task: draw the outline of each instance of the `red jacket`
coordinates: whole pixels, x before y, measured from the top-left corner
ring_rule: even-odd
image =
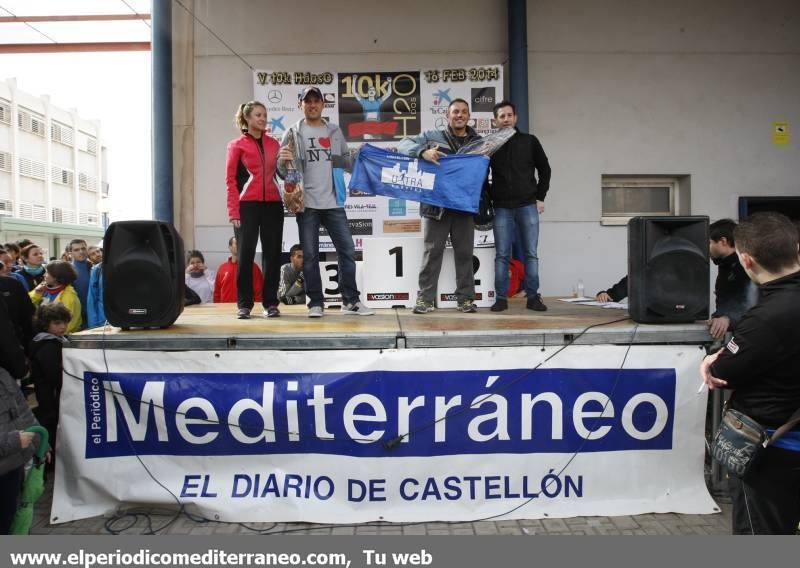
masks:
[[[256,139],[246,132],[242,136],[230,142],[227,148],[226,175],[228,219],[240,219],[239,208],[239,201],[281,202],[281,197],[275,179],[277,156],[279,149],[279,144],[275,139],[265,134],[262,137],[263,149]]]
[[[237,302],[237,286],[236,282],[238,263],[233,263],[230,258],[218,268],[214,287],[213,300],[214,303],[233,303]],[[252,275],[253,281],[254,301],[258,303],[262,301],[263,275],[257,264],[253,263],[253,268]]]

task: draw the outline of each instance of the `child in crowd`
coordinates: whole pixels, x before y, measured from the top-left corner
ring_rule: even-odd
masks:
[[[302,305],[306,304],[305,287],[303,273],[303,252],[302,247],[298,244],[294,244],[290,250],[290,262],[283,265],[280,272],[279,297],[280,301],[288,305],[300,304]]]
[[[55,448],[55,441],[59,412],[59,401],[62,384],[62,345],[68,341],[64,336],[72,317],[70,311],[61,303],[40,305],[36,312],[35,323],[38,332],[32,340],[30,349],[31,369],[31,376],[38,405],[34,413],[41,424],[48,430],[51,447]]]
[[[198,250],[191,250],[187,252],[187,267],[185,273],[185,285],[195,291],[200,298],[202,303],[209,303],[213,302],[216,272],[206,267],[203,254]]]
[[[20,258],[22,263],[20,273],[24,279],[27,293],[31,291],[44,281],[45,265],[42,248],[34,244],[30,244],[21,249]]]
[[[80,331],[82,322],[81,309],[81,304],[76,291],[72,285],[77,277],[77,272],[70,262],[58,260],[50,263],[46,266],[44,281],[35,288],[29,295],[34,305],[60,303],[66,306],[72,316],[67,329],[67,333],[72,333]]]
[[[213,303],[236,303],[238,298],[237,285],[238,261],[238,249],[237,242],[235,237],[231,237],[228,243],[228,247],[231,254],[226,262],[223,263],[218,267],[214,287]],[[256,304],[262,302],[263,277],[262,272],[257,264],[253,262],[252,275],[252,281],[254,293],[254,300]]]
[[[92,264],[96,266],[102,262],[103,250],[100,246],[88,246],[88,256],[89,260]]]
[[[35,425],[36,421],[16,381],[24,377],[26,370],[26,358],[23,350],[14,336],[13,326],[8,313],[5,300],[0,296],[0,534],[7,534],[16,512],[24,475],[24,466],[32,457],[35,447],[39,443],[38,436],[24,430],[29,427]]]
[[[88,320],[87,327],[92,328],[104,325],[106,320],[104,310],[104,301],[103,297],[104,291],[104,282],[102,268],[102,264],[98,263],[93,266],[91,270],[90,276],[86,310]]]

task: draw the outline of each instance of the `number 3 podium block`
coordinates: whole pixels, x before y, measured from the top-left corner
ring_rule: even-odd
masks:
[[[480,307],[491,307],[495,301],[494,278],[495,273],[494,268],[495,248],[475,248],[473,255],[473,268],[475,288],[475,304]],[[454,259],[454,253],[452,248],[446,248],[444,254],[437,290],[436,306],[441,309],[457,307],[454,291],[456,286],[456,279]]]
[[[343,300],[339,285],[339,278],[338,263],[335,261],[319,262],[321,282],[322,286],[324,307],[329,308],[334,306],[341,307]],[[363,262],[357,260],[356,265],[356,285],[359,290],[363,290]],[[306,304],[310,303],[310,298],[306,294]]]
[[[418,290],[418,279],[423,253],[423,242],[421,238],[372,238],[365,239],[363,244],[364,272],[362,299],[367,306],[374,308],[414,307]]]

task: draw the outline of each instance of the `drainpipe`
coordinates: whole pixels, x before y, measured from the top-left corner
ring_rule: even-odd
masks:
[[[152,150],[153,176],[153,215],[156,220],[173,223],[174,219],[173,194],[173,152],[172,127],[172,0],[153,0],[152,5]]]
[[[517,126],[521,132],[529,132],[529,116],[527,44],[527,17],[526,0],[508,0],[508,41],[509,67],[509,88],[510,94],[509,99],[516,105],[518,119]]]

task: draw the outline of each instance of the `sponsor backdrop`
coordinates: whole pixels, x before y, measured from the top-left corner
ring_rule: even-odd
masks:
[[[640,514],[650,512],[710,513],[716,510],[703,481],[705,394],[696,393],[696,377],[702,351],[690,346],[571,346],[534,371],[529,371],[559,348],[529,348],[350,351],[316,353],[269,351],[269,371],[264,373],[264,352],[162,352],[143,358],[141,352],[68,349],[64,352],[65,375],[59,436],[59,456],[51,520],[60,523],[110,512],[123,503],[160,505],[187,504],[189,511],[223,521],[289,521],[330,522],[462,520]]]
[[[356,149],[365,142],[392,150],[403,137],[416,135],[425,130],[446,128],[446,109],[453,99],[460,98],[469,101],[471,110],[471,126],[482,136],[492,132],[492,107],[503,98],[502,65],[493,65],[445,69],[382,71],[333,71],[317,72],[286,70],[258,70],[254,72],[254,98],[265,103],[268,109],[268,133],[279,140],[290,126],[303,117],[299,107],[299,94],[303,88],[313,85],[320,88],[324,99],[324,118],[340,125],[351,147]],[[363,224],[360,232],[353,232],[356,250],[362,250],[364,240],[374,236],[421,236],[418,202],[369,195],[351,189],[344,207],[349,218],[372,221],[370,226]],[[299,241],[296,223],[286,222],[284,228],[284,252]],[[493,246],[492,231],[476,231],[475,246]],[[321,235],[320,251],[332,251],[333,247],[326,235]],[[349,184],[349,173],[344,180]]]

